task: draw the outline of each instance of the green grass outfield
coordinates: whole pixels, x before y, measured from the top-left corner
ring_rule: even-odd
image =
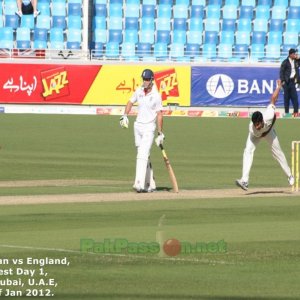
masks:
[[[46,295],[49,288],[52,299],[176,299],[282,300],[300,299],[300,198],[286,195],[271,197],[262,197],[252,197],[181,200],[128,201],[123,202],[29,205],[5,205],[0,207],[0,281],[19,278],[25,286],[10,286],[11,291],[21,290],[24,298],[44,299],[49,297],[25,297],[26,289]],[[0,162],[0,196],[116,192],[130,192],[135,169],[135,148],[133,144],[132,117],[129,131],[120,129],[117,117],[103,116],[25,115],[4,115],[0,119],[0,137],[1,141]],[[179,189],[234,189],[234,179],[241,177],[242,155],[248,132],[249,119],[209,118],[166,118],[164,129],[166,137],[165,146],[178,180]],[[137,244],[156,243],[159,231],[163,240],[171,238],[192,244],[214,245],[221,240],[226,244],[226,251],[197,251],[171,257],[135,250],[112,253],[112,248],[104,254],[97,250],[86,252],[80,251],[80,239],[91,239],[100,244],[106,239],[112,242],[121,239]],[[251,176],[250,188],[270,188],[287,187],[287,180],[279,166],[273,159],[266,143],[262,142],[256,151]],[[279,140],[289,162],[292,141],[299,139],[299,119],[279,120],[276,124]],[[152,158],[158,188],[170,187],[168,176],[159,150],[153,145]],[[31,257],[36,259],[49,258],[67,258],[69,265],[27,265],[26,260]],[[38,282],[41,278],[50,285],[29,285],[28,276],[16,274],[17,270],[33,269],[37,272],[48,272],[47,276],[35,273],[32,278]],[[50,183],[35,187],[5,185],[5,182],[24,181],[44,180]],[[51,180],[75,180],[73,185],[55,186]],[[102,180],[103,184],[88,184],[93,180]],[[87,184],[76,184],[76,180],[86,180]],[[10,269],[13,275],[3,275],[4,271]],[[8,286],[1,284],[2,296]],[[23,264],[14,263],[13,259],[23,260]],[[48,278],[53,278],[56,286],[52,286]],[[163,217],[162,225],[158,226]]]

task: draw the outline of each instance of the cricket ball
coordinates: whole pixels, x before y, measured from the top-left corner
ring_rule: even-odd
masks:
[[[164,242],[163,247],[164,252],[169,256],[175,256],[179,254],[181,250],[181,246],[180,241],[174,238],[170,239],[169,239]]]

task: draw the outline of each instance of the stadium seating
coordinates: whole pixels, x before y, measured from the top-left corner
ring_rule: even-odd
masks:
[[[18,27],[16,31],[16,44],[17,48],[22,49],[27,49],[31,48],[30,30],[30,28],[26,27]]]

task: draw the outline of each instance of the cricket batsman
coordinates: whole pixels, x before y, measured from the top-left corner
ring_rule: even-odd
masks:
[[[137,151],[135,181],[133,187],[138,193],[145,192],[152,192],[156,190],[156,185],[153,174],[153,171],[150,160],[150,152],[155,135],[155,131],[157,127],[158,136],[155,140],[157,147],[164,142],[163,126],[162,99],[154,83],[154,75],[153,71],[149,69],[145,69],[142,73],[142,84],[134,93],[126,105],[124,113],[120,120],[120,124],[122,128],[128,128],[129,124],[128,115],[136,102],[138,106],[138,111],[136,119],[134,123],[134,132],[135,144]]]
[[[249,125],[249,132],[247,141],[243,156],[243,163],[242,178],[236,180],[236,185],[246,191],[248,190],[249,176],[253,161],[254,153],[256,147],[261,140],[265,139],[270,145],[273,157],[277,160],[288,179],[289,184],[292,186],[294,183],[294,178],[292,175],[290,167],[289,167],[285,156],[281,148],[274,126],[276,119],[275,109],[276,109],[275,105],[279,95],[280,90],[282,86],[281,80],[277,80],[277,86],[273,94],[272,94],[270,103],[263,114],[261,112],[257,111],[252,114],[252,119]]]

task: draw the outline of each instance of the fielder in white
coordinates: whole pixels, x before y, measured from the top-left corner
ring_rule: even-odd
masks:
[[[273,94],[272,94],[270,103],[267,107],[266,111],[262,114],[261,112],[257,111],[252,114],[252,119],[249,125],[249,133],[244,152],[243,157],[243,163],[242,178],[236,180],[236,185],[244,190],[248,191],[249,176],[253,161],[254,153],[256,147],[261,140],[265,139],[270,145],[273,157],[277,160],[288,179],[289,184],[292,185],[294,184],[294,179],[291,173],[291,169],[288,165],[286,158],[282,150],[274,128],[275,120],[276,122],[275,106],[282,84],[280,80],[277,80],[277,86]]]
[[[149,69],[145,69],[142,73],[143,84],[134,93],[126,105],[124,114],[120,119],[120,125],[124,128],[128,128],[129,122],[127,117],[130,112],[133,105],[137,102],[138,108],[138,112],[136,120],[134,124],[134,130],[135,144],[137,148],[136,169],[135,181],[133,187],[138,193],[143,192],[152,192],[156,190],[156,185],[153,174],[153,171],[150,160],[150,151],[154,140],[156,127],[157,127],[158,135],[155,141],[156,145],[158,146],[163,143],[164,135],[162,131],[163,127],[162,98],[153,82],[154,78],[154,73]]]

